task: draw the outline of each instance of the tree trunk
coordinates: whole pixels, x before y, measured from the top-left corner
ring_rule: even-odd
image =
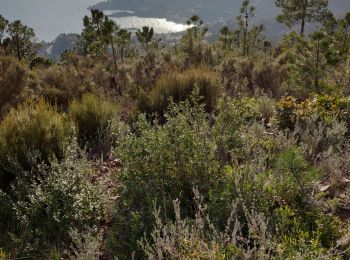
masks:
[[[112,48],[113,60],[116,72],[118,69],[117,64],[116,53],[113,41],[113,38],[111,34],[110,36],[111,46]]]
[[[246,6],[245,24],[244,33],[244,41],[243,45],[244,43],[243,49],[244,47],[244,56],[246,56],[247,52],[247,39],[248,23],[248,10]]]
[[[319,66],[320,60],[319,62],[320,51],[319,40],[317,41],[316,58],[316,67],[315,84],[315,88],[319,93]]]
[[[21,60],[21,56],[20,49],[19,38],[17,34],[15,37],[16,47],[16,49],[17,57],[19,61]]]
[[[348,32],[349,26],[347,25],[346,24],[344,36],[343,47],[343,51],[344,53],[347,49],[348,41]]]
[[[227,46],[227,34],[225,32],[224,44],[224,48],[226,52]]]
[[[124,62],[124,48],[122,45],[121,50],[120,54],[121,52],[121,60],[123,64]]]
[[[303,38],[305,29],[306,18],[306,14],[308,1],[306,0],[303,1],[302,12],[302,16],[301,27],[300,36],[302,36]]]

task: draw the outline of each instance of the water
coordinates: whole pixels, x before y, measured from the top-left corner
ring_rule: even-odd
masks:
[[[55,39],[60,33],[80,33],[83,27],[82,21],[84,16],[89,13],[88,7],[100,2],[102,0],[0,0],[0,14],[11,21],[17,19],[21,20],[25,24],[31,27],[35,30],[38,40],[51,41]],[[151,18],[141,18],[133,15],[131,11],[123,11],[123,15],[130,14],[130,16],[117,18],[112,18],[123,28],[140,28],[143,26],[152,26],[157,33],[179,32],[186,29],[186,25],[178,24],[165,19]],[[115,10],[107,10],[105,14],[109,15],[121,11]]]
[[[187,25],[179,24],[166,20],[168,19],[150,18],[143,18],[135,16],[129,16],[125,17],[111,17],[121,28],[132,29],[140,29],[144,26],[146,26],[153,27],[156,33],[169,33],[180,32],[185,30],[189,27]]]

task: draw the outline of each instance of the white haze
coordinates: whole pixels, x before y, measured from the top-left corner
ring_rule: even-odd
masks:
[[[11,21],[17,19],[21,20],[25,24],[31,27],[35,30],[38,40],[42,41],[52,41],[61,33],[80,33],[83,27],[82,21],[84,16],[89,13],[88,7],[100,2],[102,0],[0,0],[0,14]],[[177,32],[185,30],[187,26],[169,21],[165,19],[147,18],[142,18],[134,16],[130,12],[130,17],[116,18],[112,18],[123,28],[139,28],[145,25],[154,27],[155,31],[158,33]],[[114,11],[112,10],[107,13],[110,14]]]

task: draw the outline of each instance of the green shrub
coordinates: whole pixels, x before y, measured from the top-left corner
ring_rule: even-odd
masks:
[[[142,98],[139,104],[141,111],[149,113],[157,112],[159,115],[163,115],[165,110],[169,107],[169,99],[172,98],[174,102],[185,101],[191,94],[196,87],[198,87],[200,96],[202,96],[207,111],[211,111],[215,108],[216,100],[219,96],[221,92],[218,75],[207,67],[203,67],[189,69],[183,72],[174,72],[165,74],[159,78],[154,87],[146,96]]]
[[[294,204],[301,206],[308,199],[307,195],[309,194],[311,186],[309,185],[314,181],[315,181],[320,177],[320,173],[314,168],[309,166],[302,153],[300,149],[296,148],[290,148],[281,153],[278,157],[275,164],[274,171],[275,178],[274,187],[274,191],[281,200],[286,201],[289,205]]]
[[[313,116],[317,116],[319,120],[326,124],[328,124],[332,122],[335,117],[338,121],[343,121],[350,125],[350,102],[349,98],[343,97],[332,96],[324,95],[316,95],[309,98],[304,101],[299,101],[291,96],[281,99],[277,104],[277,118],[278,124],[281,129],[294,129],[297,122],[299,119],[299,122],[304,123]]]
[[[165,219],[174,217],[172,211],[172,200],[177,198],[182,201],[182,211],[185,216],[194,216],[192,188],[197,186],[205,194],[214,193],[214,187],[220,187],[219,183],[223,176],[220,172],[215,157],[215,144],[210,138],[209,127],[203,107],[198,105],[198,101],[192,100],[172,106],[170,110],[166,115],[167,121],[163,126],[156,122],[148,123],[143,115],[137,122],[135,132],[131,132],[119,140],[119,144],[116,149],[117,156],[124,163],[119,181],[122,188],[120,191],[121,197],[117,207],[117,218],[114,230],[111,235],[115,241],[112,246],[117,254],[129,257],[134,250],[139,250],[136,242],[144,233],[149,234],[152,225],[154,202],[161,207],[161,216]]]
[[[32,102],[28,102],[9,112],[0,125],[0,187],[7,187],[14,177],[19,177],[23,171],[30,171],[33,167],[35,168],[37,163],[42,161],[47,162],[54,156],[59,159],[63,157],[63,149],[69,130],[67,122],[63,115],[59,114],[55,108],[41,100],[36,103]]]
[[[338,219],[332,216],[325,214],[317,209],[305,209],[304,211],[300,211],[300,209],[293,209],[288,206],[283,206],[275,211],[277,223],[276,246],[281,255],[281,258],[288,259],[297,257],[311,259],[320,259],[320,257],[326,259],[338,259],[339,253],[335,249],[337,241],[341,236],[340,227],[340,223]]]
[[[105,203],[111,199],[107,196],[113,196],[107,189],[105,177],[93,184],[91,179],[95,173],[83,152],[79,149],[75,139],[73,137],[70,143],[65,149],[63,158],[60,162],[55,159],[50,160],[50,166],[44,165],[38,165],[35,175],[41,177],[31,178],[31,185],[26,187],[26,191],[14,201],[14,207],[16,214],[12,217],[17,220],[15,227],[11,230],[14,248],[18,256],[24,256],[40,254],[44,254],[56,247],[67,253],[73,250],[81,250],[83,245],[79,245],[76,240],[79,238],[77,234],[83,235],[98,237],[96,228],[99,223],[108,216],[107,203]],[[90,241],[85,240],[81,242],[89,243]],[[101,246],[96,246],[95,249],[99,248]]]
[[[78,139],[81,146],[82,147],[86,146],[93,153],[102,153],[106,155],[110,152],[111,146],[113,142],[113,128],[118,117],[118,108],[112,102],[98,98],[91,94],[85,94],[80,101],[75,100],[70,104],[69,109],[70,116],[76,124],[78,132]]]
[[[31,69],[36,68],[41,68],[41,69],[49,67],[53,65],[54,64],[52,60],[44,57],[38,56],[31,60],[29,65]]]
[[[214,119],[215,120],[214,131],[215,137],[217,141],[217,151],[219,159],[221,159],[225,162],[233,160],[239,160],[242,154],[240,150],[242,147],[241,134],[243,131],[242,129],[255,121],[262,116],[259,112],[256,100],[252,98],[233,98],[223,97],[218,100],[217,113]]]

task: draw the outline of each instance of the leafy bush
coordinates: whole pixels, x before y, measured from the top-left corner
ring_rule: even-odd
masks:
[[[78,147],[73,137],[69,146],[65,148],[63,158],[60,162],[54,159],[50,162],[50,166],[40,164],[35,172],[35,176],[42,176],[31,180],[32,185],[28,186],[25,192],[14,201],[15,217],[17,221],[16,226],[12,231],[15,235],[14,242],[15,249],[18,255],[26,256],[29,254],[41,253],[42,254],[55,247],[64,248],[68,251],[84,245],[74,244],[77,236],[71,233],[78,232],[81,234],[89,234],[97,237],[97,226],[103,219],[107,218],[107,211],[106,196],[114,196],[107,192],[107,183],[101,180],[92,185],[91,178],[93,177],[94,171],[86,157]]]
[[[240,99],[224,97],[219,99],[217,109],[217,114],[215,118],[214,132],[217,142],[217,150],[219,158],[226,162],[232,160],[239,160],[241,155],[240,148],[242,148],[241,135],[243,127],[249,125],[261,116],[255,99],[247,98]]]
[[[280,100],[277,104],[277,116],[278,124],[281,129],[294,129],[298,119],[299,120],[304,123],[309,118],[315,115],[324,123],[329,124],[335,118],[340,121],[344,121],[348,124],[350,124],[350,101],[347,97],[342,97],[323,95],[316,95],[316,96],[309,98],[304,101],[300,101],[290,96]]]
[[[191,94],[196,87],[198,87],[200,96],[203,96],[203,101],[206,106],[205,107],[207,111],[213,111],[217,99],[221,93],[218,75],[214,72],[205,67],[199,67],[190,69],[183,72],[179,72],[167,73],[160,77],[152,90],[141,101],[139,105],[141,110],[148,113],[152,113],[156,112],[161,115],[163,115],[165,110],[169,107],[169,99],[172,98],[174,102],[185,101]]]
[[[78,132],[78,138],[80,145],[84,148],[85,145],[95,153],[109,154],[113,140],[113,128],[117,119],[118,113],[118,109],[112,102],[98,98],[91,94],[85,94],[80,101],[75,100],[70,103],[69,110],[70,116],[77,126]]]
[[[63,115],[59,114],[54,107],[50,106],[41,99],[37,103],[33,102],[29,102],[19,106],[18,109],[11,110],[0,124],[0,187],[7,188],[9,184],[15,177],[19,177],[24,170],[28,171],[36,167],[37,163],[42,161],[49,162],[51,157],[62,158],[63,154],[63,149],[69,130],[67,122]]]
[[[117,207],[117,218],[114,230],[111,235],[115,241],[112,246],[117,254],[122,254],[126,257],[130,256],[132,251],[139,250],[136,242],[144,233],[149,234],[153,216],[154,203],[161,206],[161,214],[164,219],[173,218],[172,210],[172,200],[179,198],[183,203],[182,213],[186,216],[193,216],[192,188],[198,186],[203,194],[208,194],[220,186],[219,184],[223,176],[220,172],[215,157],[215,144],[209,137],[209,127],[203,107],[198,104],[198,100],[192,100],[176,105],[172,105],[170,110],[166,115],[167,121],[164,125],[160,125],[156,122],[150,123],[146,121],[145,117],[141,116],[136,125],[135,133],[131,132],[119,140],[119,144],[116,149],[117,156],[122,160],[123,166],[119,182],[122,188],[120,191],[121,197]]]

